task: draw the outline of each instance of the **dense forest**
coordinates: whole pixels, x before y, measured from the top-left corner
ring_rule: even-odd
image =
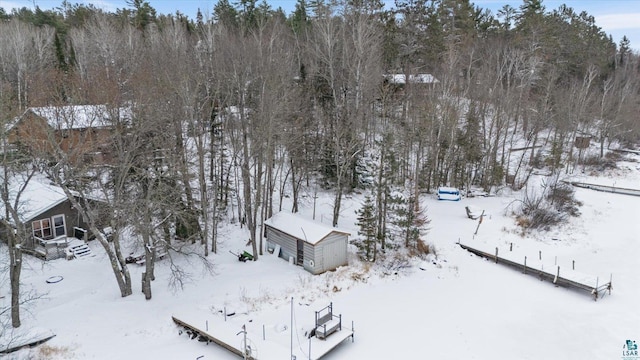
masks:
[[[2,124],[4,204],[18,204],[9,190],[11,174],[43,172],[66,192],[92,226],[90,230],[106,249],[123,296],[131,295],[131,282],[118,241],[125,228],[133,227],[150,258],[158,242],[177,250],[175,238],[202,245],[203,257],[217,250],[217,229],[222,221],[246,226],[256,261],[263,252],[261,223],[279,210],[298,211],[302,196],[328,190],[335,195],[332,223],[337,227],[344,195],[356,190],[368,193],[359,216],[367,259],[375,260],[376,250],[391,247],[420,248],[422,232],[428,220],[417,202],[419,195],[442,185],[489,190],[500,186],[522,187],[534,169],[570,173],[580,164],[604,164],[610,143],[633,145],[640,139],[640,61],[625,37],[618,45],[596,25],[593,16],[565,6],[548,10],[541,0],[524,0],[518,8],[504,6],[496,15],[465,0],[397,0],[391,9],[378,0],[298,0],[291,15],[257,0],[221,1],[191,19],[183,14],[160,14],[144,0],[130,0],[128,8],[109,13],[90,5],[63,3],[56,10],[0,10],[0,120]],[[47,146],[27,147],[11,141],[8,129],[28,108],[97,104],[109,108],[111,132],[108,167],[87,162],[87,147],[62,148],[58,138],[49,135]],[[99,211],[91,203],[78,200],[77,194],[100,194],[109,206]],[[575,141],[586,137],[600,150],[583,155]],[[5,225],[20,223],[17,207],[5,206]],[[10,251],[12,275],[19,278],[20,250]],[[149,260],[143,285],[149,299],[154,263]],[[20,244],[29,231],[22,229],[12,234],[9,244]],[[108,240],[101,230],[108,226],[113,232]],[[393,237],[392,228],[405,229]]]

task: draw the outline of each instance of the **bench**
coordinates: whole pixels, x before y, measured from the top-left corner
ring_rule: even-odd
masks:
[[[317,338],[323,340],[335,332],[341,329],[341,315],[335,316],[332,311],[332,302],[327,307],[315,312],[315,334]]]
[[[337,317],[323,324],[316,327],[316,331],[315,333],[317,338],[323,340],[328,336],[341,329],[341,318]]]

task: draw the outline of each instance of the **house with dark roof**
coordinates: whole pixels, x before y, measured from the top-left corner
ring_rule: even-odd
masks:
[[[75,238],[87,241],[87,224],[78,210],[74,208],[71,202],[60,187],[53,184],[43,175],[36,174],[29,181],[20,195],[16,210],[24,227],[29,235],[22,247],[25,252],[33,254],[48,260],[62,257],[69,242]],[[25,183],[16,178],[8,182],[13,185],[9,193],[16,197],[17,187]],[[6,213],[3,208],[1,216]],[[89,201],[99,201],[93,199]]]
[[[111,108],[104,105],[75,105],[69,106],[33,107],[26,110],[8,129],[10,143],[16,147],[37,156],[44,156],[51,155],[57,146],[69,156],[70,160],[76,162],[87,162],[97,164],[109,163],[111,159],[110,153],[112,138],[119,124],[129,124],[131,119],[130,108]]]

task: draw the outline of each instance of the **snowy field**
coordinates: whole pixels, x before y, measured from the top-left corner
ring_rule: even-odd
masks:
[[[343,326],[355,328],[354,342],[346,340],[322,359],[623,359],[622,350],[626,340],[640,341],[640,197],[612,194],[576,188],[576,198],[583,202],[580,216],[553,230],[522,236],[510,211],[521,194],[508,192],[492,197],[464,198],[458,202],[438,202],[433,195],[425,195],[422,200],[431,221],[427,242],[436,246],[438,257],[425,261],[416,260],[407,267],[380,269],[361,262],[352,253],[349,266],[317,276],[266,253],[258,262],[239,262],[229,251],[245,250],[246,232],[232,225],[221,230],[220,253],[210,256],[215,275],[205,271],[199,262],[173,255],[173,261],[192,270],[181,291],[168,288],[169,260],[157,262],[157,279],[152,285],[153,299],[147,302],[140,290],[141,266],[129,265],[134,284],[134,295],[121,298],[105,255],[97,242],[90,243],[96,257],[69,261],[61,259],[44,263],[28,256],[23,273],[23,290],[35,289],[43,298],[24,310],[22,330],[48,330],[57,335],[43,346],[6,355],[6,359],[238,359],[217,345],[189,340],[172,321],[171,315],[187,313],[202,320],[220,315],[221,310],[235,313],[224,326],[226,336],[240,344],[242,323],[264,330],[267,339],[284,339],[285,359],[293,347],[298,355],[309,353],[304,334],[313,323],[313,312],[333,303],[335,314],[342,314]],[[606,280],[613,277],[613,292],[596,302],[587,292],[563,288],[481,258],[459,248],[457,241],[473,246],[507,251],[512,242],[513,251],[536,259],[540,251],[544,260],[570,269],[574,260],[576,270]],[[625,162],[617,169],[602,173],[581,173],[575,180],[640,189],[640,162]],[[359,195],[346,199],[339,226],[356,234],[355,219],[363,197]],[[331,195],[319,197],[318,218],[330,223]],[[464,207],[470,205],[488,214],[475,234],[478,221],[467,218]],[[259,358],[263,334],[258,331],[249,335]],[[312,212],[310,196],[301,214],[310,218]],[[52,276],[63,276],[63,280],[54,284],[45,283]],[[6,295],[8,290],[3,283],[0,295]],[[7,295],[0,300],[6,306],[9,299]]]

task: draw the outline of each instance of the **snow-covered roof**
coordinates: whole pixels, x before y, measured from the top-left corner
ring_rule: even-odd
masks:
[[[440,83],[433,75],[429,74],[409,74],[409,82],[416,84],[427,84]],[[387,74],[383,76],[391,83],[396,84],[407,84],[407,79],[406,74]]]
[[[30,180],[21,195],[17,210],[24,222],[32,219],[39,214],[44,212],[65,201],[67,198],[62,189],[57,186],[52,184],[44,175],[36,174]],[[14,176],[10,181],[10,197],[13,202],[20,188],[23,186],[26,179],[21,176]]]
[[[96,128],[112,126],[112,116],[113,112],[106,105],[76,105],[72,106],[63,106],[35,107],[29,108],[27,111],[45,119],[50,126],[58,130],[92,128]],[[122,119],[131,119],[131,112],[129,108],[120,108],[118,116]]]
[[[323,224],[300,217],[300,216],[285,212],[280,212],[264,222],[265,224],[273,228],[299,239],[304,240],[308,243],[315,245],[334,232],[349,235],[351,234],[345,231],[330,227]]]
[[[11,120],[4,124],[4,131],[8,132],[20,121],[20,117],[18,116],[19,117],[15,117]]]

